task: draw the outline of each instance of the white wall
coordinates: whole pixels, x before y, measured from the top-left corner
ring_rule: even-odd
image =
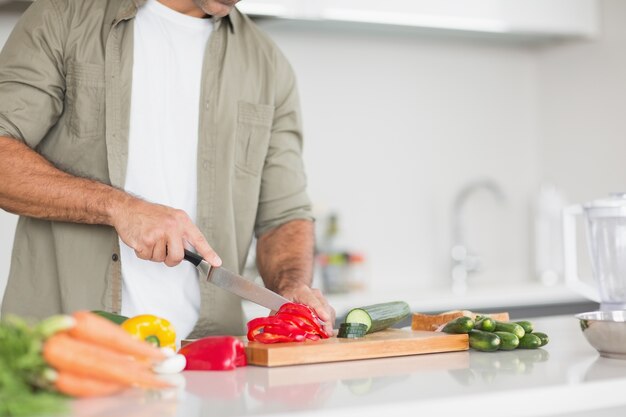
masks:
[[[609,192],[626,191],[626,166],[624,162],[626,155],[626,24],[626,2],[619,0],[605,0],[601,2],[602,26],[602,37],[596,41],[573,43],[545,50],[539,55],[541,106],[541,148],[543,176],[553,182],[561,185],[573,201],[583,202],[606,196]]]
[[[447,281],[450,238],[450,209],[455,194],[465,182],[478,178],[491,178],[499,182],[508,196],[506,207],[496,204],[488,195],[479,194],[469,202],[467,214],[469,243],[484,257],[485,273],[476,280],[516,281],[530,278],[530,220],[528,207],[539,183],[545,179],[565,189],[572,201],[585,200],[623,187],[624,169],[620,163],[626,147],[623,111],[626,94],[626,29],[623,25],[626,4],[619,0],[604,1],[604,36],[595,42],[572,42],[541,48],[484,40],[430,35],[413,31],[351,25],[263,20],[260,25],[274,38],[294,66],[298,76],[305,119],[305,155],[312,196],[318,208],[338,210],[346,246],[365,251],[369,258],[374,289],[393,288],[412,290]],[[6,274],[15,218],[0,212],[0,285]],[[8,25],[6,15],[0,16],[0,37]]]
[[[298,76],[305,118],[305,155],[310,181],[310,194],[316,204],[339,211],[346,243],[351,248],[364,250],[369,256],[374,288],[415,288],[449,282],[450,212],[454,195],[463,184],[477,178],[492,178],[501,184],[509,199],[506,207],[499,207],[488,194],[479,194],[468,204],[469,242],[483,257],[486,277],[507,281],[529,278],[528,229],[528,202],[538,182],[537,103],[536,51],[522,47],[493,41],[435,37],[413,32],[351,25],[346,28],[336,24],[269,21],[260,23],[288,56]]]

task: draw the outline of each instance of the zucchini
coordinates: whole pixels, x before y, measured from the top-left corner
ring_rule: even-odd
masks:
[[[366,325],[361,323],[341,323],[337,336],[339,338],[359,338],[365,336],[367,329]]]
[[[491,332],[495,331],[496,325],[496,324],[495,320],[489,317],[479,316],[481,318],[477,318],[477,320],[474,327],[475,329],[480,330]]]
[[[538,337],[541,341],[541,346],[545,346],[549,342],[549,338],[547,334],[540,332],[531,333]]]
[[[501,340],[497,334],[480,330],[475,330],[473,329],[469,331],[469,343],[470,347],[476,350],[486,352],[490,352],[495,351],[499,349],[501,344]]]
[[[515,321],[514,323],[518,324],[519,325],[524,329],[525,333],[532,333],[534,327],[532,322],[528,321]]]
[[[366,325],[368,334],[385,329],[399,322],[410,314],[410,309],[407,303],[402,301],[389,302],[377,304],[351,309],[346,317],[345,323],[361,323]]]
[[[499,336],[501,342],[499,350],[513,350],[517,348],[519,344],[519,338],[515,334],[501,331],[497,331],[493,333]]]
[[[104,311],[99,310],[95,310],[91,312],[95,314],[96,314],[117,324],[120,325],[126,320],[128,319],[128,317]]]
[[[542,342],[541,343],[541,339],[537,336],[531,333],[529,333],[520,339],[519,346],[519,348],[524,349],[535,349],[540,347]]]
[[[511,322],[504,322],[496,321],[496,326],[495,331],[502,331],[515,334],[520,339],[524,337],[525,333],[524,328],[518,324]]]
[[[443,327],[442,331],[446,333],[459,334],[466,334],[474,328],[474,322],[471,317],[462,316],[450,321]]]

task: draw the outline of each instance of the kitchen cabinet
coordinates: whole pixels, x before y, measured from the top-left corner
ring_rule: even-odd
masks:
[[[509,35],[533,37],[593,37],[598,31],[598,12],[597,0],[388,0],[383,2],[372,0],[244,0],[238,6],[241,10],[251,15],[307,20],[354,22],[414,27],[437,30],[489,33],[496,35]]]

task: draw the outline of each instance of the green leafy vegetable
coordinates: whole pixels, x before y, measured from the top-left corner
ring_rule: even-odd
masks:
[[[47,415],[59,415],[67,411],[65,397],[46,390],[51,387],[44,376],[47,366],[41,354],[42,347],[45,335],[58,326],[58,322],[50,321],[44,321],[38,327],[30,326],[23,320],[13,317],[9,317],[0,321],[0,417],[13,417]]]

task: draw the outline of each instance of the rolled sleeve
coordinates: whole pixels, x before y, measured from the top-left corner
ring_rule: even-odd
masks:
[[[36,147],[49,130],[58,120],[63,110],[65,83],[63,64],[63,49],[65,34],[68,25],[64,21],[54,0],[38,0],[27,9],[19,20],[0,54],[0,135],[11,137],[22,141],[32,148]]]
[[[292,220],[299,219],[313,220],[310,200],[306,192],[307,182],[302,156],[302,150],[303,144],[299,100],[295,78],[293,71],[284,57],[278,53],[276,61],[277,99],[269,147],[262,174],[260,195],[255,228],[255,234],[258,236],[273,228]]]

